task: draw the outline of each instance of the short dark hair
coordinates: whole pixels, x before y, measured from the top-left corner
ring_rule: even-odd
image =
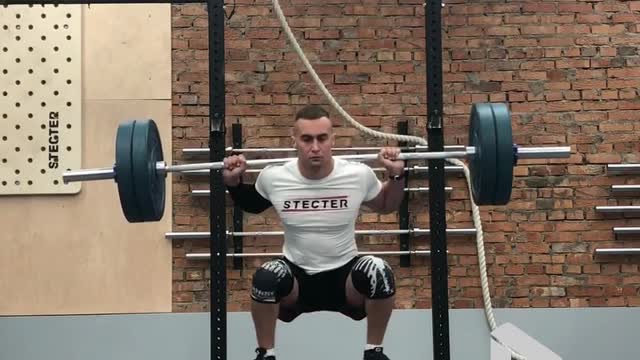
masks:
[[[311,120],[318,119],[324,117],[329,118],[329,113],[322,107],[318,105],[306,105],[296,113],[295,118],[295,122],[299,119],[307,119]]]

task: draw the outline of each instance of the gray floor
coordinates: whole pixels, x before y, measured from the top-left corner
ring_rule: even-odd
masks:
[[[160,314],[138,315],[26,317],[0,317],[0,360],[202,360],[209,359],[209,318],[207,313],[187,314]],[[498,323],[511,322],[541,342],[567,360],[640,359],[640,308],[593,308],[589,309],[496,309]],[[361,359],[364,342],[365,322],[354,322],[341,316],[329,313],[317,313],[303,316],[291,324],[279,323],[276,349],[279,360]],[[394,311],[385,343],[386,351],[392,360],[407,359],[432,359],[430,311],[422,310]],[[451,344],[451,359],[489,360],[488,328],[482,309],[469,310],[452,310],[450,314]],[[255,337],[249,313],[230,313],[228,319],[228,360],[248,360],[254,358]]]

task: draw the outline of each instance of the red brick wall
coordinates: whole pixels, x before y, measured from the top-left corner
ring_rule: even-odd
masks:
[[[485,101],[508,102],[513,113],[514,142],[527,145],[572,145],[574,152],[569,160],[524,162],[516,168],[512,201],[507,207],[482,207],[490,285],[496,307],[640,306],[638,258],[594,257],[595,247],[638,246],[638,241],[615,239],[611,227],[638,224],[632,217],[596,214],[595,205],[635,203],[634,197],[613,197],[609,185],[633,182],[632,176],[607,176],[605,163],[638,162],[640,63],[640,1],[512,1],[505,3],[450,0],[444,10],[445,131],[447,144],[465,144],[470,104]],[[407,120],[411,134],[425,135],[426,102],[423,0],[347,0],[333,1],[283,0],[281,4],[295,34],[328,88],[349,113],[366,126],[394,133],[396,121]],[[286,40],[271,9],[270,0],[235,0],[236,9],[226,28],[227,123],[243,123],[245,147],[291,147],[287,134],[293,113],[299,106],[310,103],[326,104]],[[174,157],[182,162],[181,148],[208,146],[207,21],[205,7],[195,5],[173,6]],[[195,311],[208,309],[208,261],[186,261],[185,252],[208,251],[207,241],[174,241],[174,311]],[[450,297],[453,308],[482,307],[474,237],[449,238]],[[174,231],[208,231],[208,198],[191,198],[189,190],[207,188],[207,178],[174,176]],[[414,258],[410,268],[399,268],[397,256],[389,259],[398,274],[398,308],[430,308],[429,258]],[[446,205],[449,228],[472,227],[467,191],[462,177],[448,176],[447,185],[455,187]],[[229,269],[229,311],[247,310],[251,273],[263,259],[247,259],[243,271]],[[357,131],[337,120],[338,146],[382,145],[382,141],[362,138]],[[427,196],[413,193],[410,204],[413,227],[428,227]],[[361,214],[357,228],[397,228],[397,215]],[[280,230],[274,211],[255,216],[245,216],[245,230]],[[245,252],[280,251],[280,238],[245,238]],[[398,249],[395,237],[362,237],[358,239],[361,249]],[[416,248],[429,248],[429,238],[414,238]],[[426,178],[414,176],[413,185],[426,186]]]

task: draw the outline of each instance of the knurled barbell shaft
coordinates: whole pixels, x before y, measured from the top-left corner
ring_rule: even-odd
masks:
[[[467,147],[464,151],[421,152],[411,153],[401,153],[398,158],[400,160],[417,160],[434,159],[463,158],[474,155],[476,150],[474,147]],[[518,158],[528,159],[537,158],[544,158],[565,157],[570,154],[570,147],[535,147],[523,148],[517,147],[517,154]],[[211,163],[187,164],[166,166],[164,170],[168,172],[180,172],[184,171],[222,168],[222,162],[213,162]],[[281,163],[290,161],[293,158],[280,158],[276,159],[263,159],[247,160],[248,167]],[[339,155],[334,157],[354,161],[372,161],[378,159],[378,154],[356,154],[354,155]]]
[[[473,153],[475,149],[469,147],[464,151],[427,152],[409,153],[402,153],[398,156],[398,160],[412,160],[433,159],[456,158],[463,158]],[[164,171],[171,172],[179,172],[192,170],[213,169],[219,169],[223,167],[223,162],[212,162],[208,163],[204,163],[172,165],[166,167]],[[246,162],[249,167],[283,163],[290,161],[294,158],[276,158],[272,159],[261,159],[247,160]],[[378,159],[378,154],[355,154],[353,155],[339,155],[333,157],[351,161],[372,161]]]
[[[288,153],[297,152],[297,149],[293,148],[238,148],[228,147],[224,150],[229,153],[233,152],[240,153]],[[359,152],[378,151],[384,147],[381,146],[374,146],[370,147],[336,147],[332,148],[332,152]],[[200,155],[209,155],[209,148],[186,148],[182,150],[183,154],[191,156]],[[424,145],[417,145],[413,146],[397,147],[402,151],[428,151],[428,146]],[[444,147],[445,151],[465,151],[465,145],[446,145]]]
[[[416,166],[406,167],[405,166],[404,171],[411,171],[417,173],[428,172],[429,168],[428,166],[422,166],[414,165]],[[463,171],[463,167],[455,165],[446,165],[444,169],[446,173],[459,173]],[[206,170],[193,170],[182,172],[183,175],[209,175],[211,171],[204,169]],[[259,173],[264,169],[258,168],[255,169],[247,169],[245,173]],[[371,168],[375,172],[386,172],[387,170],[382,167]]]
[[[79,181],[102,180],[111,179],[115,178],[115,172],[113,168],[102,168],[100,169],[90,169],[74,171],[70,171],[63,173],[63,179],[64,183]],[[160,172],[178,172],[198,170],[219,169],[223,168],[223,162],[214,162],[176,165],[167,165],[161,162],[156,164],[156,169]],[[466,151],[450,152],[430,152],[408,153],[400,153],[399,160],[438,159],[447,157],[454,158],[452,157],[462,158],[476,150],[468,147]],[[277,158],[273,159],[262,159],[246,160],[248,167],[284,163],[289,161],[293,158]],[[341,155],[333,157],[353,161],[368,161],[377,159],[378,154],[358,154],[356,155]]]
[[[432,230],[428,229],[415,228],[413,229],[385,229],[355,230],[355,235],[400,235],[404,234],[415,235],[430,235]],[[165,234],[165,238],[170,240],[193,239],[210,239],[210,232],[169,232]],[[235,232],[227,231],[225,235],[236,237],[259,236],[283,236],[285,231],[279,230],[275,231],[253,231]],[[476,233],[476,229],[472,228],[453,228],[451,229],[446,229],[446,233],[451,236],[464,236],[473,235]]]
[[[522,159],[565,157],[570,153],[570,147],[522,147],[518,149],[518,157]],[[296,152],[296,148],[237,148],[227,147],[225,152],[250,153],[279,153]],[[383,147],[338,147],[331,150],[337,152],[362,151],[378,151]],[[205,155],[209,153],[209,149],[203,148],[187,148],[182,151],[187,155]],[[428,151],[428,146],[422,145],[399,147],[400,151]],[[463,145],[450,145],[444,147],[446,151],[465,151],[466,147]]]
[[[377,255],[381,256],[388,255],[420,255],[429,256],[432,252],[429,250],[406,250],[404,251],[359,251],[358,254],[361,255]],[[280,257],[284,255],[281,253],[227,253],[226,256],[231,257]],[[185,255],[187,259],[210,259],[210,253],[189,253]]]
[[[517,151],[517,157],[520,159],[554,158],[567,158],[570,154],[570,147],[520,147]],[[424,171],[428,170],[428,167],[420,166],[414,166],[412,167],[405,167],[405,171]],[[445,166],[445,171],[451,172],[460,171],[463,169],[458,166]],[[208,173],[208,169],[202,169],[198,170],[190,170],[182,171],[186,174],[198,174],[203,171]],[[263,171],[262,169],[246,169],[250,173]],[[384,168],[374,168],[373,170],[377,172],[386,171]],[[252,149],[244,149],[247,150],[254,150]]]
[[[193,190],[191,191],[191,195],[197,197],[206,197],[210,196],[210,190],[206,189],[202,190]],[[429,187],[409,187],[402,189],[406,192],[428,192],[430,191]],[[452,187],[445,186],[444,190],[445,192],[449,192],[454,191]]]
[[[521,159],[546,158],[564,158],[569,156],[571,151],[570,147],[566,146],[564,147],[517,147],[516,156]],[[74,171],[68,171],[63,173],[63,181],[66,183],[78,181],[104,180],[115,178],[115,171],[111,168],[101,168],[97,169],[86,169]],[[403,160],[443,159],[450,158],[464,158],[475,154],[475,147],[466,147],[465,151],[424,152],[410,153],[401,153],[398,159]],[[163,163],[159,163],[155,166],[159,172],[179,172],[222,168],[224,162],[210,162],[208,163],[201,163],[174,165],[167,165]],[[293,158],[279,158],[277,159],[263,159],[247,160],[248,167],[289,162]],[[369,161],[377,159],[378,154],[357,154],[355,155],[339,155],[334,157],[354,161]]]

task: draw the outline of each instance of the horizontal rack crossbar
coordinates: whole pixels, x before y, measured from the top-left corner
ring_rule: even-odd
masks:
[[[614,227],[613,230],[614,234],[619,235],[636,234],[640,234],[640,227]]]
[[[640,190],[640,185],[611,185],[611,191],[615,193],[635,192],[639,192]]]
[[[605,213],[619,213],[636,212],[640,212],[640,206],[596,206],[595,210],[598,212]]]
[[[600,255],[640,255],[640,248],[601,248],[595,250],[595,254]]]
[[[430,229],[425,229],[416,228],[412,229],[374,230],[356,230],[355,235],[399,235],[403,234],[418,235],[430,235]],[[210,232],[169,232],[165,234],[165,238],[172,240],[195,239],[210,239]],[[284,231],[257,231],[235,232],[227,231],[227,236],[280,236],[284,235]],[[446,229],[447,235],[458,236],[474,235],[477,231],[473,228],[460,228],[458,229]]]
[[[640,173],[640,164],[632,163],[630,164],[608,164],[606,168],[608,174],[635,174]]]

